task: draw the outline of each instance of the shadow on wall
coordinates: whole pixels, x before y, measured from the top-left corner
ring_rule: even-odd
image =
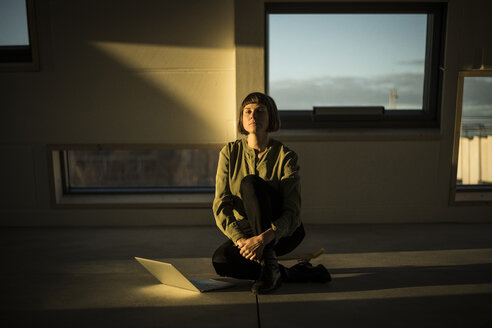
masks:
[[[87,41],[104,41],[162,45],[170,45],[187,47],[224,48],[233,46],[232,12],[233,8],[230,0],[217,0],[199,1],[193,0],[171,1],[150,0],[143,3],[139,3],[132,1],[110,0],[102,1],[94,0],[74,2],[69,2],[61,0],[53,0],[51,5],[53,21],[61,25],[54,27],[66,29],[63,33],[70,34],[76,33],[77,39]]]
[[[225,120],[231,119],[223,113],[225,108],[234,104],[233,35],[227,1],[202,2],[188,0],[179,2],[163,1],[149,1],[144,5],[129,1],[94,1],[78,2],[56,1],[37,3],[40,13],[49,12],[49,17],[39,17],[39,24],[51,24],[47,37],[52,41],[51,49],[41,52],[43,66],[40,73],[11,76],[18,81],[6,86],[7,103],[12,103],[12,127],[21,122],[27,127],[21,131],[8,128],[7,138],[17,140],[29,138],[37,141],[45,136],[46,142],[174,142],[212,142],[223,138],[224,124],[216,116],[221,113]],[[13,91],[20,86],[25,86],[25,93],[31,95],[30,100],[20,100]],[[209,106],[215,99],[216,105]]]

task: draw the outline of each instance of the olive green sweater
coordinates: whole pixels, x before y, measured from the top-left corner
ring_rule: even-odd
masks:
[[[283,210],[281,216],[273,219],[272,228],[275,232],[277,242],[282,237],[291,235],[300,224],[300,205],[301,207],[299,168],[297,161],[297,154],[276,140],[270,139],[269,143],[264,154],[258,160],[254,149],[249,147],[245,138],[227,144],[220,152],[216,180],[215,198],[213,204],[213,211],[217,225],[224,234],[236,244],[239,238],[250,238],[253,234],[245,213],[240,192],[240,182],[246,176],[252,174],[257,175],[270,184],[273,188],[282,193],[283,197]]]

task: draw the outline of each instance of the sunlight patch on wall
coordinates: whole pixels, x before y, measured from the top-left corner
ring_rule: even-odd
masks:
[[[223,130],[224,134],[229,126],[226,122],[234,118],[234,76],[232,73],[214,72],[203,73],[199,72],[190,72],[186,73],[178,72],[147,72],[138,74],[156,87],[166,93],[172,95],[186,106],[190,111],[210,126]]]
[[[235,53],[234,49],[151,45],[111,42],[91,42],[94,48],[113,59],[132,74],[143,80],[162,92],[163,95],[170,95],[180,103],[204,124],[203,128],[210,130],[210,140],[228,141],[235,138]],[[179,115],[178,111],[172,115]]]
[[[234,48],[212,48],[181,46],[113,42],[103,42],[93,41],[90,44],[114,58],[130,70],[152,70],[213,71],[217,70],[234,71]]]

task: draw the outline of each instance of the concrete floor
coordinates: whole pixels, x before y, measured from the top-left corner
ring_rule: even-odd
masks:
[[[200,294],[161,285],[132,258],[136,256],[172,262],[188,276],[216,277],[209,258],[223,237],[215,227],[152,227],[144,228],[0,228],[0,241],[2,256],[0,293],[2,306],[0,317],[0,327],[30,327],[42,325],[54,327],[258,327],[256,299],[249,291],[251,281],[241,281],[232,289]],[[321,262],[332,272],[333,280],[330,284],[284,284],[275,294],[259,296],[259,313],[262,327],[423,327],[492,327],[492,224],[399,224],[395,225],[342,225],[306,226],[307,238],[299,248],[299,252],[324,247],[327,253],[314,261],[314,265]]]

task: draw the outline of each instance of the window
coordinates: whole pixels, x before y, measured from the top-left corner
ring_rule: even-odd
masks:
[[[208,148],[188,147],[186,148],[152,149],[134,149],[130,150],[118,149],[84,149],[60,151],[60,165],[62,173],[63,189],[64,194],[145,193],[214,192],[215,178],[219,153],[219,147]]]
[[[492,188],[492,77],[480,76],[465,76],[463,83],[463,90],[460,140],[457,173],[457,185],[459,189],[468,186]]]
[[[36,41],[34,29],[34,4],[32,0],[23,1],[21,0],[2,0],[0,3],[0,70],[6,71],[23,70],[38,70],[38,65]]]
[[[457,105],[452,164],[452,174],[450,198],[450,202],[492,202],[492,71],[481,70],[459,72]]]
[[[219,153],[221,145],[206,145],[125,146],[119,145],[48,145],[48,151],[51,175],[52,206],[58,208],[210,208],[214,195],[215,178]]]
[[[280,110],[283,128],[323,127],[334,125],[393,126],[426,126],[437,127],[439,115],[443,33],[445,4],[435,3],[394,4],[374,3],[344,4],[340,3],[280,4],[266,4],[266,48],[265,71],[267,92],[275,99]]]

